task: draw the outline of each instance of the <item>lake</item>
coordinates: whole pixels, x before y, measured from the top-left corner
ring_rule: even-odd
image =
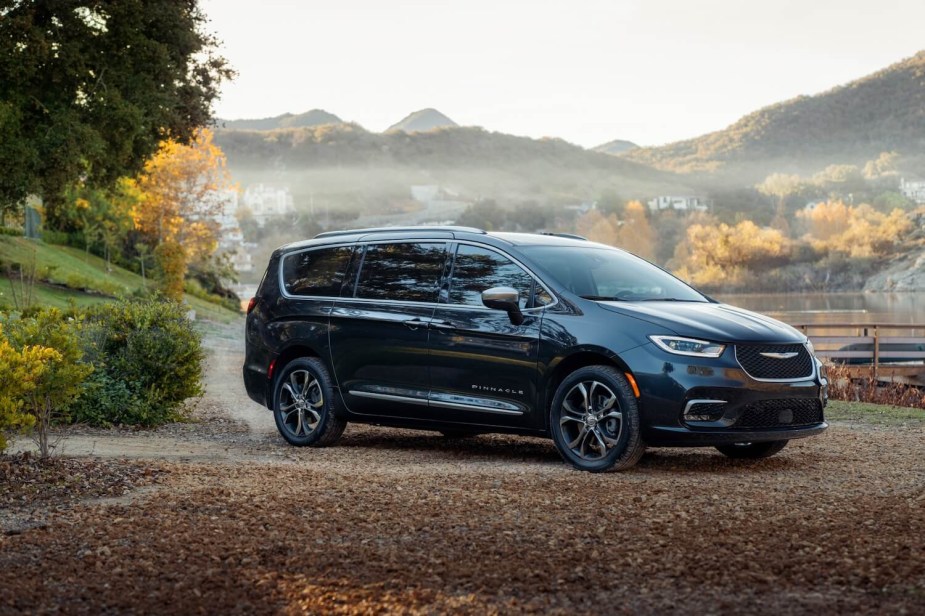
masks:
[[[925,324],[925,293],[783,293],[779,294],[754,294],[716,295],[715,299],[729,304],[765,314],[791,324],[868,323]]]

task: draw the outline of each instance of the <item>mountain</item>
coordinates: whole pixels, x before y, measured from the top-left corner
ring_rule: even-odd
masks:
[[[641,147],[630,141],[616,139],[592,148],[593,151],[599,152],[612,155],[618,155],[628,151]]]
[[[435,109],[431,108],[426,108],[412,113],[407,116],[397,123],[389,127],[385,132],[403,131],[407,133],[430,131],[439,128],[457,127],[458,126],[454,121]]]
[[[604,193],[626,198],[646,199],[658,194],[688,194],[690,187],[682,177],[621,158],[587,150],[559,139],[534,139],[493,132],[474,127],[452,127],[420,132],[371,132],[353,123],[267,131],[216,129],[214,139],[226,155],[230,172],[243,185],[262,182],[290,186],[297,204],[337,197],[341,202],[348,197],[357,207],[382,208],[387,199],[407,199],[410,185],[444,185],[473,198],[489,198],[516,204],[527,200],[577,204],[598,200]]]
[[[265,131],[286,128],[310,127],[331,124],[344,124],[343,120],[337,116],[326,111],[318,109],[313,109],[304,113],[298,114],[286,113],[275,117],[258,119],[218,120],[218,127],[229,129]]]
[[[624,158],[666,170],[682,172],[706,172],[714,176],[736,177],[747,182],[757,181],[772,172],[811,174],[830,164],[862,164],[886,151],[896,151],[905,157],[921,157],[925,152],[925,50],[914,56],[868,76],[813,96],[802,96],[761,109],[742,118],[728,128],[692,139],[654,148],[641,148],[623,153]]]

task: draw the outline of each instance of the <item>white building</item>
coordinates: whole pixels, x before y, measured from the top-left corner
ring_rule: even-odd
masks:
[[[907,181],[902,177],[900,184],[900,191],[903,195],[919,204],[925,204],[925,181],[918,180],[916,181]]]
[[[251,213],[258,224],[262,225],[271,218],[284,216],[295,212],[293,197],[286,188],[271,187],[261,183],[247,186],[242,199],[243,204]]]
[[[709,208],[709,202],[706,198],[695,196],[658,196],[648,201],[648,206],[651,211],[660,211],[668,209],[686,211],[707,211]]]

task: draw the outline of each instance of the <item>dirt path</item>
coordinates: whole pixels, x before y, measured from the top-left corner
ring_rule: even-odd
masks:
[[[650,450],[629,473],[596,475],[575,472],[562,463],[549,440],[491,435],[451,442],[431,433],[350,426],[338,446],[319,450],[289,448],[276,434],[271,415],[247,399],[240,385],[240,343],[233,327],[209,330],[208,393],[195,412],[200,423],[170,426],[152,433],[80,433],[67,440],[67,452],[151,459],[164,476],[157,485],[129,497],[88,503],[51,513],[46,524],[0,540],[0,613],[509,613],[534,612],[555,613],[925,613],[925,431],[919,426],[882,427],[838,425],[819,438],[794,443],[777,457],[759,463],[731,461],[710,450]]]

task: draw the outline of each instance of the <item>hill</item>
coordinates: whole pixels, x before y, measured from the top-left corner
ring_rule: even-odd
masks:
[[[616,139],[592,148],[595,151],[612,155],[618,155],[628,151],[641,147],[630,141]]]
[[[96,255],[88,254],[79,249],[0,234],[0,309],[13,308],[11,285],[15,284],[18,293],[20,284],[6,277],[6,269],[13,264],[25,264],[27,272],[34,262],[37,282],[34,287],[34,303],[43,306],[65,308],[72,302],[80,307],[110,301],[119,296],[128,296],[154,283],[128,270],[112,265],[107,269],[105,261]],[[217,304],[201,298],[187,295],[185,300],[198,316],[212,321],[229,322],[239,317],[236,314]]]
[[[297,210],[317,201],[319,195],[347,194],[372,196],[369,206],[385,204],[385,195],[407,200],[411,184],[437,184],[450,187],[467,199],[488,198],[511,202],[529,199],[570,203],[595,200],[606,190],[628,198],[645,198],[659,193],[684,194],[685,186],[678,176],[613,156],[587,150],[559,139],[530,139],[468,127],[439,128],[424,132],[370,132],[355,124],[346,124],[262,132],[235,130],[216,130],[215,141],[227,155],[228,165],[237,181],[244,185],[260,182],[288,185],[294,196]]]
[[[642,148],[624,153],[625,158],[662,169],[683,172],[709,172],[715,176],[736,177],[747,183],[756,181],[771,172],[810,174],[830,164],[862,164],[886,151],[896,151],[905,156],[921,156],[925,151],[925,50],[876,73],[814,96],[802,96],[761,109],[744,117],[726,129],[692,139],[654,148]]]
[[[412,113],[387,129],[386,132],[403,131],[408,133],[429,131],[440,128],[444,128],[457,127],[458,125],[451,119],[435,109],[431,108],[426,108]]]
[[[298,114],[286,113],[275,117],[259,119],[217,120],[217,125],[222,128],[230,129],[263,131],[287,128],[309,127],[330,124],[344,124],[343,120],[336,115],[320,109],[313,109],[304,113]]]

